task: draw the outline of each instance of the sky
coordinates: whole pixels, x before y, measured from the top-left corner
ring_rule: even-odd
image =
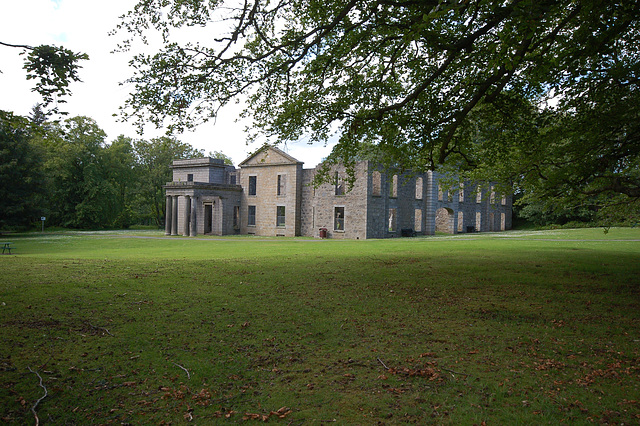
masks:
[[[73,83],[70,87],[73,94],[59,107],[69,113],[69,117],[81,115],[92,118],[107,134],[107,143],[122,135],[134,138],[150,139],[164,134],[163,129],[147,128],[143,135],[138,135],[132,124],[120,122],[117,116],[119,107],[123,105],[132,87],[122,83],[133,73],[128,64],[132,53],[112,53],[124,36],[109,36],[109,32],[115,28],[120,17],[135,6],[136,0],[89,1],[85,0],[0,0],[0,41],[11,44],[36,46],[41,45],[51,45],[62,46],[75,52],[88,53],[90,60],[81,62],[79,73],[82,83]],[[247,146],[244,130],[247,123],[237,121],[239,110],[235,105],[223,108],[215,123],[211,122],[202,125],[194,132],[187,132],[176,136],[179,140],[205,152],[220,151],[232,158],[235,165],[244,160],[248,154],[260,147],[259,143]],[[27,81],[23,65],[22,49],[0,46],[0,110],[10,111],[18,115],[28,116],[35,104],[41,101],[40,95],[31,91],[34,81]],[[330,153],[330,148],[320,145],[310,146],[304,141],[279,147],[304,163],[305,169],[314,167]]]

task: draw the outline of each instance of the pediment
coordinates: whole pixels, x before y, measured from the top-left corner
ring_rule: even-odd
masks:
[[[278,148],[270,146],[264,146],[239,164],[239,167],[272,165],[295,164],[301,164],[303,163]]]

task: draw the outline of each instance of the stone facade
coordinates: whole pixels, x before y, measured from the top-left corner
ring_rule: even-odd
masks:
[[[311,183],[318,169],[302,169],[304,164],[275,147],[265,147],[241,163],[238,170],[213,159],[175,160],[173,166],[173,181],[164,186],[167,196],[167,235],[194,235],[201,234],[226,235],[235,233],[268,236],[321,236],[352,239],[383,238],[418,235],[432,235],[438,232],[452,233],[507,230],[511,228],[511,195],[499,195],[491,183],[479,185],[468,182],[452,188],[444,188],[443,177],[434,172],[418,174],[388,172],[367,161],[356,163],[354,187],[348,190],[346,169],[342,166],[331,168],[333,182],[314,187]]]
[[[166,198],[165,235],[177,235],[194,236],[199,234],[228,235],[240,232],[240,209],[242,192],[242,187],[236,184],[237,174],[234,167],[224,165],[223,160],[206,158],[202,159],[175,160],[173,164],[173,181],[164,186]]]

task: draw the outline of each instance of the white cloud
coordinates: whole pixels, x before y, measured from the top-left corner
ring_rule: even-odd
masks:
[[[109,142],[121,134],[132,137],[139,137],[132,125],[118,122],[114,115],[123,104],[131,87],[119,84],[132,74],[128,65],[129,57],[125,54],[111,54],[120,39],[107,35],[119,22],[118,18],[134,6],[137,1],[131,0],[94,1],[80,0],[22,0],[4,2],[0,22],[0,41],[13,44],[22,44],[34,46],[45,44],[62,45],[71,51],[88,53],[90,61],[83,61],[79,74],[83,82],[71,85],[72,95],[62,107],[72,116],[83,115],[93,118],[108,135]],[[184,133],[179,139],[205,151],[221,151],[230,156],[236,164],[259,146],[246,146],[244,131],[245,123],[234,123],[238,112],[237,108],[229,107],[222,110],[216,122],[203,125],[194,132]],[[26,81],[20,49],[0,46],[0,109],[27,116],[34,105],[40,101],[40,97],[31,91],[32,82]],[[313,167],[330,152],[329,148],[301,143],[288,145],[289,154],[305,162],[305,167]],[[150,129],[141,137],[148,139],[161,135],[162,131]]]

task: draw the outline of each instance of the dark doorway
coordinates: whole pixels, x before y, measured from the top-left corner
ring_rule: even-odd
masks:
[[[213,205],[211,204],[205,204],[204,207],[204,234],[211,234],[212,232],[212,221]]]

